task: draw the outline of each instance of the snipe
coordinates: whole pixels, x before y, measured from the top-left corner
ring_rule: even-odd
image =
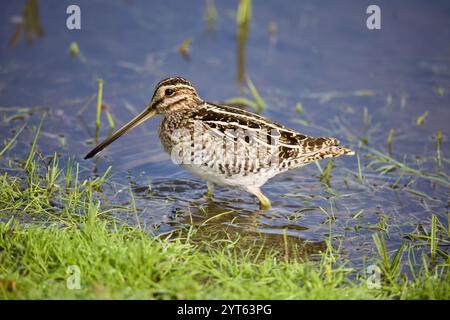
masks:
[[[262,194],[260,188],[269,179],[282,172],[299,167],[320,159],[355,154],[351,149],[339,146],[339,141],[334,138],[308,136],[287,128],[256,114],[232,107],[205,102],[199,96],[190,82],[180,77],[173,77],[158,82],[152,98],[146,109],[87,154],[85,159],[91,158],[111,143],[127,132],[153,116],[158,114],[162,116],[159,133],[160,138],[165,150],[171,154],[173,160],[195,175],[208,181],[208,195],[212,194],[215,185],[226,186],[253,194],[259,199],[261,209],[268,209],[271,201]]]

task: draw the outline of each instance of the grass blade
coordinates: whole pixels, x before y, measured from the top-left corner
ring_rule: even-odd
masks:
[[[100,119],[101,113],[102,102],[103,88],[103,80],[99,78],[98,83],[97,104],[96,107],[96,121],[95,123],[97,130],[100,126],[100,122],[101,118]]]
[[[25,128],[26,124],[24,124],[16,133],[11,139],[0,152],[0,157],[12,146],[20,134],[23,130]]]
[[[35,137],[33,141],[33,143],[26,161],[25,164],[25,168],[26,170],[29,166],[34,156],[36,146],[38,138],[43,122],[45,118],[46,114],[44,113],[42,117],[38,127],[36,131]]]

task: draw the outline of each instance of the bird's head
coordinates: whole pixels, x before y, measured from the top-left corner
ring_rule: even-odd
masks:
[[[184,109],[192,107],[193,102],[201,101],[195,89],[190,82],[183,78],[179,77],[172,77],[163,80],[158,83],[155,88],[154,94],[151,101],[147,107],[157,112],[155,113],[163,115],[181,111]]]
[[[171,77],[161,81],[156,85],[152,99],[145,109],[133,119],[123,126],[112,135],[100,143],[85,156],[85,160],[94,156],[110,144],[129,131],[157,114],[166,115],[173,114],[190,108],[197,103],[201,101],[195,89],[190,82],[183,78],[179,77]]]

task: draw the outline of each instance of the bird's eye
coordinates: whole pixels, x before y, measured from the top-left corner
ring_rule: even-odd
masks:
[[[170,89],[166,89],[165,91],[165,95],[168,96],[172,96],[174,94],[174,90]]]

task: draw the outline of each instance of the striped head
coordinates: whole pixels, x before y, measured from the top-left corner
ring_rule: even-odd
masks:
[[[197,94],[195,89],[190,82],[183,78],[179,77],[172,77],[162,80],[157,84],[152,98],[150,102],[144,110],[134,118],[118,130],[111,136],[107,138],[88,153],[84,158],[87,159],[92,157],[123,135],[139,125],[145,121],[158,114],[165,115],[195,108],[202,101]]]
[[[187,108],[191,108],[196,105],[196,103],[201,101],[195,89],[190,82],[183,78],[179,77],[171,77],[161,81],[157,84],[151,101],[148,107],[156,111],[156,114],[160,114],[164,115],[180,111]]]

